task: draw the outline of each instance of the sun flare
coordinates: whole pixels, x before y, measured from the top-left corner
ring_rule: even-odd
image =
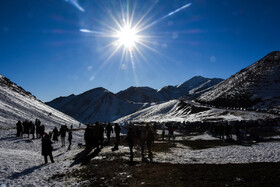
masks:
[[[117,44],[120,46],[122,46],[126,49],[132,50],[135,46],[138,41],[139,37],[137,34],[138,33],[136,29],[131,27],[132,26],[126,25],[120,29],[117,33],[116,36],[117,40]]]

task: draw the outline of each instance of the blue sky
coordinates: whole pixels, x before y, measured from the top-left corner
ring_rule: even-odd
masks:
[[[201,75],[207,77],[227,78],[243,68],[251,64],[272,51],[280,50],[280,10],[280,0],[191,0],[155,0],[131,1],[69,0],[2,0],[0,4],[0,73],[30,92],[43,101],[48,101],[60,96],[80,93],[96,87],[103,87],[113,92],[117,92],[132,86],[147,86],[157,89],[167,85],[177,85],[196,75]],[[131,13],[134,8],[134,24],[152,7],[151,10],[142,21],[147,25],[189,3],[193,3],[190,6],[160,21],[139,33],[147,37],[146,44],[149,48],[136,44],[142,55],[134,50],[133,65],[129,56],[122,59],[122,48],[108,60],[115,47],[106,47],[116,39],[79,31],[81,29],[87,29],[104,33],[109,33],[109,27],[117,28],[113,18],[121,23],[121,10]]]

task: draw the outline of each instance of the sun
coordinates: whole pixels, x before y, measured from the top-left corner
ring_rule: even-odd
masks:
[[[117,31],[116,35],[117,41],[116,41],[118,46],[123,46],[125,50],[126,49],[131,50],[135,47],[136,47],[136,43],[140,42],[139,41],[139,37],[137,29],[134,26],[134,28],[129,25],[123,25],[125,26],[121,27],[119,31]]]

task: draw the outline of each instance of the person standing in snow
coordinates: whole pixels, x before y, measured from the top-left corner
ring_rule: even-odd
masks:
[[[91,150],[92,148],[92,143],[91,138],[92,140],[92,135],[91,128],[89,124],[86,124],[86,130],[85,128],[84,138],[86,146],[87,151],[88,150]]]
[[[133,156],[134,158],[133,150],[134,144],[135,134],[132,128],[133,127],[129,127],[126,139],[127,140],[130,151],[130,162],[133,162]]]
[[[73,127],[71,124],[71,127],[69,131],[68,132],[68,141],[69,143],[68,150],[72,149],[71,148],[72,140],[73,136],[72,138],[72,131]]]
[[[52,144],[52,143],[48,134],[46,133],[45,133],[42,139],[42,155],[44,156],[45,164],[49,163],[48,162],[47,156],[49,156],[52,163],[54,163],[53,157],[52,154],[52,150],[53,148],[51,144]]]
[[[114,127],[114,129],[116,136],[116,140],[114,148],[114,150],[118,150],[118,147],[120,143],[120,134],[121,128],[119,124],[117,122]]]
[[[21,136],[22,132],[22,125],[21,121],[18,121],[16,125],[17,132],[16,136],[18,137]]]
[[[36,135],[36,138],[40,138],[40,125],[41,123],[39,119],[35,119]]]
[[[161,133],[162,141],[164,141],[165,133],[165,129],[162,129],[162,135]]]
[[[169,141],[172,136],[173,141],[175,139],[174,132],[174,128],[173,123],[172,125],[168,127],[168,132],[169,133],[168,136],[169,134],[168,139]]]
[[[147,132],[147,140],[146,138],[148,152],[148,156],[151,162],[152,162],[152,157],[153,157],[151,149],[153,142],[154,144],[154,138],[155,140],[154,136],[154,132],[148,125],[146,126]]]
[[[99,124],[98,127],[99,127],[98,132],[99,136],[98,134],[99,138],[98,136],[100,148],[103,148],[104,140],[104,128],[102,124]]]
[[[59,134],[57,127],[56,126],[53,130],[53,141],[58,142],[58,138]]]
[[[60,133],[62,146],[63,148],[65,145],[65,140],[67,128],[66,126],[62,125],[60,129]]]
[[[113,129],[111,124],[109,122],[106,127],[106,133],[108,141],[108,145],[110,145],[110,138],[112,132],[113,134]]]
[[[145,161],[145,155],[144,157],[145,147],[147,136],[147,130],[145,126],[140,126],[142,127],[137,127],[142,129],[139,129],[138,133],[139,135],[139,140],[141,149],[141,153],[142,161]]]
[[[32,139],[35,139],[35,126],[33,122],[31,121],[29,122],[30,126],[30,132],[32,135]]]

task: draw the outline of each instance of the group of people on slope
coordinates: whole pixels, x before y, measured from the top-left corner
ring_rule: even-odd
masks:
[[[65,142],[67,131],[68,133],[68,139],[69,145],[67,150],[70,150],[71,148],[73,136],[72,134],[73,128],[71,124],[70,130],[66,125],[61,125],[61,128],[58,130],[56,126],[52,131],[48,132],[50,133],[45,132],[45,127],[41,122],[39,119],[35,119],[35,122],[30,121],[26,120],[22,122],[18,121],[16,124],[16,136],[19,137],[23,137],[23,134],[27,134],[29,139],[29,137],[30,133],[32,135],[32,139],[35,139],[35,132],[36,134],[36,138],[42,138],[42,155],[44,156],[45,162],[45,163],[49,162],[47,160],[48,155],[50,158],[51,162],[54,162],[52,154],[53,148],[52,144],[54,143],[50,140],[53,140],[54,142],[58,142],[58,138],[60,135],[61,139],[61,143],[63,148],[65,146]]]
[[[68,139],[69,145],[67,150],[70,150],[71,148],[73,136],[72,134],[73,128],[72,124],[70,128],[70,129],[65,125],[61,125],[61,127],[59,131],[56,126],[53,130],[48,133],[44,133],[44,135],[42,138],[42,155],[44,156],[45,162],[46,163],[48,162],[47,157],[49,156],[52,163],[54,162],[52,154],[53,148],[51,138],[54,142],[58,142],[58,137],[61,136],[61,142],[62,146],[60,147],[65,147],[65,140],[67,132],[68,132]]]
[[[23,137],[24,134],[27,134],[29,139],[31,133],[32,137],[32,139],[35,139],[35,132],[36,134],[36,138],[40,138],[44,135],[45,127],[46,126],[42,125],[40,120],[39,119],[35,119],[35,123],[32,122],[34,121],[30,121],[26,120],[22,121],[19,120],[16,124],[16,129],[17,131],[16,136],[19,137]]]

